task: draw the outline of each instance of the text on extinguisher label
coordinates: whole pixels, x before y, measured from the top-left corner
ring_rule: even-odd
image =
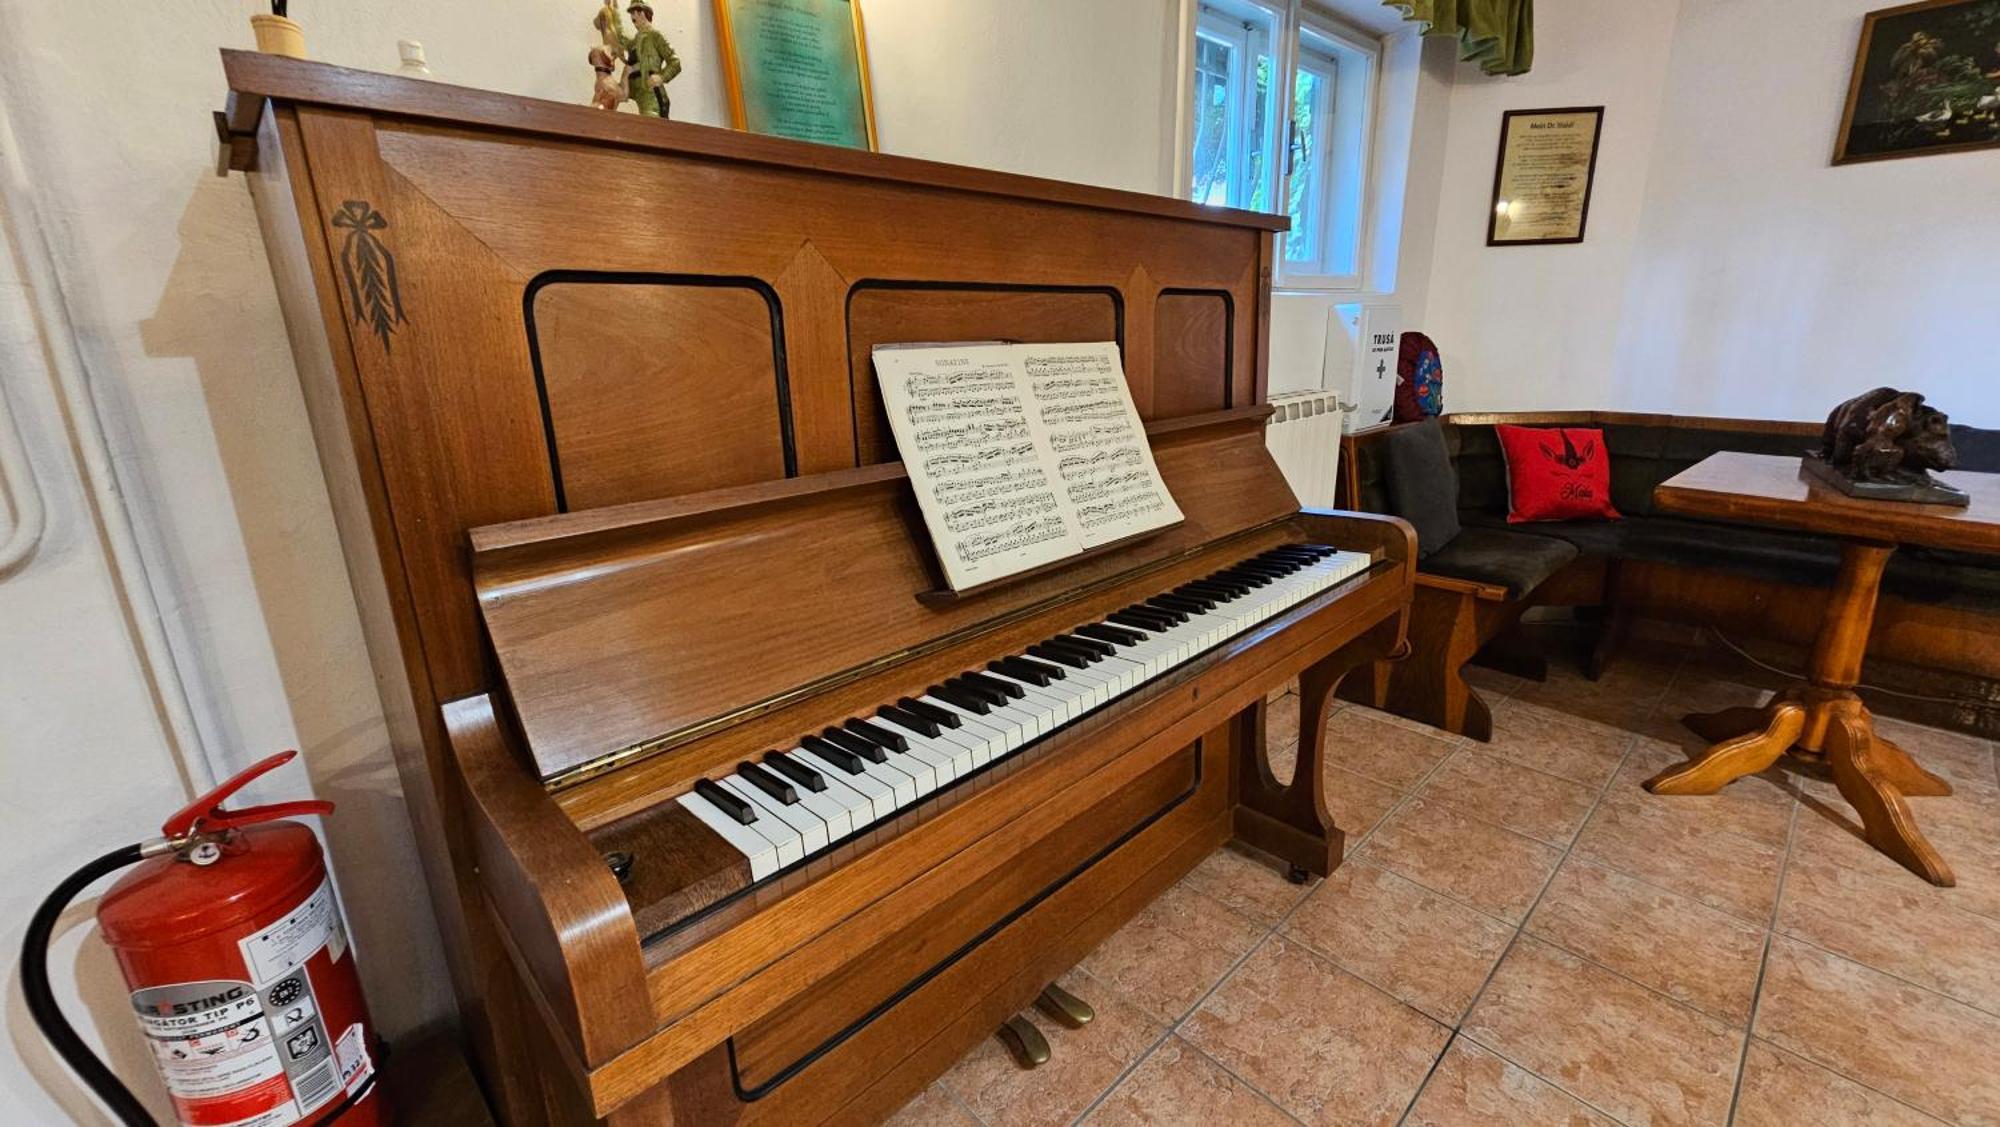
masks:
[[[294,1122],[299,1115],[279,1052],[266,1019],[262,997],[251,983],[236,981],[203,981],[151,987],[134,992],[130,999],[181,1122],[192,1124],[273,1127]]]
[[[303,965],[310,956],[325,946],[331,959],[337,963],[346,950],[347,936],[330,877],[323,879],[315,891],[279,920],[237,942],[254,981],[260,985],[266,984]]]

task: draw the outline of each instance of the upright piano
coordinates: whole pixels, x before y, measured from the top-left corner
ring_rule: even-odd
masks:
[[[888,1115],[1217,847],[1234,839],[1302,878],[1337,866],[1343,842],[1323,799],[1321,716],[1339,682],[1401,656],[1415,560],[1409,526],[1388,517],[1301,509],[1263,444],[1270,267],[1280,217],[671,123],[246,53],[224,52],[230,96],[216,119],[223,165],[249,175],[473,1051],[495,1108],[510,1122],[870,1122]],[[885,419],[868,357],[877,343],[957,340],[1116,341],[1159,468],[1186,519],[1174,526],[967,591],[947,589]],[[1278,778],[1264,750],[1265,699],[1296,678],[1304,713],[1295,771]]]

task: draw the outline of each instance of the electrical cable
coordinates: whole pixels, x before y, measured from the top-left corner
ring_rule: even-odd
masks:
[[[1939,696],[1914,693],[1862,682],[1856,685],[1857,689],[1893,697],[1927,703],[1933,703],[1986,712],[2000,711],[2000,702],[1978,700],[1967,697]],[[1721,630],[1711,626],[1705,628],[1707,634],[1744,661],[1764,671],[1792,681],[1806,680],[1806,674],[1779,668],[1753,656],[1726,636]]]

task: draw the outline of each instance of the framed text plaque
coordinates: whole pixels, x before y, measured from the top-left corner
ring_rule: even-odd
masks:
[[[734,128],[802,140],[875,150],[876,138],[860,0],[713,0]]]
[[[1487,246],[1537,245],[1581,243],[1584,238],[1604,106],[1507,111],[1503,116],[1487,239]]]

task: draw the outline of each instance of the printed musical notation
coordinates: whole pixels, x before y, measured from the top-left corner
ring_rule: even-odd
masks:
[[[1023,361],[1029,384],[1028,397],[1048,435],[1050,449],[1058,456],[1056,470],[1067,500],[1076,507],[1079,541],[1087,548],[1180,520],[1182,515],[1160,479],[1122,371],[1115,345],[1033,345]]]
[[[1180,520],[1182,515],[1161,481],[1122,372],[1116,345],[1108,344],[884,346],[874,352],[877,381],[904,463],[951,587],[962,589],[1073,555],[1092,547]]]

